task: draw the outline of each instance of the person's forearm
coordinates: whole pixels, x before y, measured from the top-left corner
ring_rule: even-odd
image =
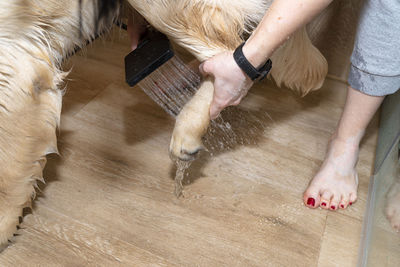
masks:
[[[274,50],[278,48],[282,44],[298,29],[306,24],[332,2],[332,0],[275,0],[266,13],[258,26],[248,40],[243,48],[243,53],[253,66],[258,67],[262,65],[272,54]]]

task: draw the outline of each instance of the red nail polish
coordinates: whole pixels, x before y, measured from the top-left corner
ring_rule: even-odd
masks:
[[[349,205],[352,205],[352,202],[349,202]]]
[[[321,203],[321,206],[326,206],[326,203],[322,202],[324,203]]]
[[[315,199],[313,198],[308,198],[307,203],[307,205],[312,206],[316,205],[315,204]]]
[[[331,208],[333,210],[335,210],[335,206],[332,205]]]
[[[342,208],[344,208],[344,205],[342,204],[339,206]]]

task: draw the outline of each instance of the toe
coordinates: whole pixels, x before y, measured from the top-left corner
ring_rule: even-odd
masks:
[[[320,203],[321,208],[325,209],[329,209],[332,196],[333,195],[331,191],[328,190],[324,191],[321,195],[321,199]]]
[[[316,207],[316,202],[315,197],[309,196],[307,197],[306,197],[304,201],[305,205],[311,208],[316,208],[317,206]]]
[[[324,209],[328,209],[328,203],[330,203],[324,200],[322,200],[320,204],[320,207]]]
[[[357,198],[357,193],[351,193],[349,197],[349,204],[350,206],[356,202]]]
[[[339,206],[339,203],[341,199],[341,196],[338,194],[334,194],[332,198],[329,206],[330,210],[337,210]]]
[[[397,214],[391,218],[390,221],[391,224],[394,230],[398,232],[400,229],[400,215],[398,214]]]
[[[304,203],[307,207],[314,208],[318,207],[319,203],[319,196],[318,191],[314,190],[311,188],[310,188],[304,193],[303,200]]]
[[[342,198],[339,204],[338,208],[343,209],[347,208],[347,207],[349,204],[349,197],[347,196],[342,196]]]
[[[389,220],[392,218],[395,212],[394,209],[393,209],[389,207],[387,207],[386,210],[386,215]]]

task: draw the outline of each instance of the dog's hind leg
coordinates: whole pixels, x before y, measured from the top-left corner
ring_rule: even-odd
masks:
[[[56,128],[59,122],[61,107],[62,92],[56,88],[63,74],[51,68],[44,58],[40,59],[38,54],[34,55],[20,51],[6,52],[0,52],[1,63],[0,68],[0,198],[0,244],[4,246],[16,230],[23,208],[29,206],[32,198],[35,194],[34,186],[37,180],[42,180],[42,170],[46,162],[46,154],[57,152],[56,137]]]
[[[296,32],[285,44],[272,55],[273,67],[271,70],[271,74],[278,86],[284,85],[304,96],[309,92],[319,89],[323,83],[328,71],[328,65],[325,58],[316,47],[314,47],[309,38],[305,27]]]

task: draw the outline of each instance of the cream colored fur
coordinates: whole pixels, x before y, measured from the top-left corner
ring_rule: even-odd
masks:
[[[62,92],[60,85],[66,73],[60,70],[61,61],[77,46],[82,46],[95,36],[95,23],[98,11],[96,7],[97,0],[81,0],[81,7],[78,0],[0,0],[0,165],[0,244],[5,244],[15,231],[24,206],[28,206],[34,193],[35,180],[42,180],[42,170],[45,164],[47,154],[57,152],[56,133],[60,117]],[[254,0],[128,0],[130,4],[144,16],[154,27],[163,32],[202,61],[220,52],[233,49],[243,41],[243,36],[250,33],[261,19],[272,1]],[[313,47],[305,31],[301,30],[273,55],[274,63],[272,76],[278,84],[283,84],[303,94],[320,87],[326,74],[326,62],[318,50]],[[190,102],[185,106],[177,118],[170,148],[171,154],[184,159],[192,159],[202,146],[201,138],[207,129],[209,122],[209,108],[214,89],[211,80],[207,79]],[[118,10],[114,10],[109,20],[101,20],[98,26],[100,30],[107,29],[111,26],[113,18],[119,14]]]
[[[5,244],[15,231],[24,207],[29,206],[31,199],[35,193],[34,188],[37,180],[42,180],[42,170],[46,162],[46,155],[50,153],[57,153],[56,130],[60,119],[62,92],[60,85],[66,74],[60,70],[60,65],[65,56],[73,51],[75,46],[82,46],[95,35],[94,22],[95,11],[93,1],[82,1],[82,31],[79,30],[79,1],[61,0],[1,0],[0,5],[0,244]],[[99,28],[110,28],[111,22],[99,24]]]
[[[192,160],[203,147],[201,139],[206,132],[210,121],[209,108],[212,100],[214,89],[212,81],[208,77],[201,85],[198,91],[188,103],[184,107],[176,119],[176,123],[174,128],[170,145],[170,152],[174,157],[178,157],[183,160]]]
[[[307,33],[306,28],[302,28],[295,33],[285,44],[272,55],[273,67],[270,73],[278,86],[284,85],[289,88],[297,92],[302,96],[304,96],[310,92],[321,88],[328,71],[328,66],[325,57],[321,54],[317,48],[312,45]]]

